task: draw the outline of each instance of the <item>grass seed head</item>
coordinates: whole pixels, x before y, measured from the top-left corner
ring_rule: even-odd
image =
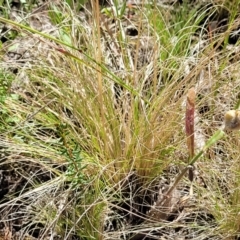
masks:
[[[226,112],[224,119],[225,129],[230,130],[239,130],[240,128],[240,111],[238,110],[230,110]]]

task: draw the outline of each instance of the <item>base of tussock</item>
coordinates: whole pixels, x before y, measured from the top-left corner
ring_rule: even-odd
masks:
[[[22,32],[31,31],[36,34],[29,35],[42,43],[28,51],[34,51],[34,59],[20,66],[13,82],[3,85],[2,93],[5,97],[1,102],[1,167],[3,174],[0,178],[1,188],[0,208],[1,220],[0,227],[5,239],[35,239],[161,239],[237,239],[239,232],[239,210],[238,206],[239,184],[239,146],[238,133],[229,133],[203,156],[195,165],[195,178],[192,184],[186,175],[166,199],[166,193],[180,172],[189,163],[184,124],[186,94],[189,88],[194,87],[197,94],[195,133],[195,152],[201,150],[209,137],[222,125],[224,112],[239,105],[238,95],[240,83],[237,74],[239,68],[238,45],[228,46],[228,31],[209,31],[208,13],[218,14],[216,5],[191,10],[186,21],[186,5],[175,12],[170,9],[171,16],[163,9],[155,6],[129,6],[121,5],[103,9],[100,17],[98,6],[93,5],[91,10],[86,10],[81,19],[63,3],[50,9],[52,14],[46,15],[60,30],[54,33],[57,39],[19,25]],[[124,25],[130,26],[137,35],[128,35]],[[227,23],[230,30],[235,30],[238,22]],[[16,38],[11,44],[16,44],[24,38]],[[10,62],[4,62],[5,68]]]

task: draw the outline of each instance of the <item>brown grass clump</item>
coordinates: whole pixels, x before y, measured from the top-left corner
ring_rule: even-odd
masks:
[[[239,62],[238,55],[238,11],[233,9],[228,2],[193,6],[179,2],[177,7],[145,3],[129,5],[115,1],[109,6],[90,1],[83,5],[75,5],[70,1],[60,3],[45,4],[21,21],[0,17],[0,21],[12,32],[17,31],[15,36],[1,45],[0,88],[0,112],[1,145],[0,198],[1,233],[4,239],[142,239],[237,239],[239,232],[239,131],[229,131],[238,128],[238,96],[240,83],[238,77]],[[37,24],[36,18],[44,25]]]

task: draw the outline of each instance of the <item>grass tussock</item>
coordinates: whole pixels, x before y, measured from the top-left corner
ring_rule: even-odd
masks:
[[[164,237],[171,234],[188,236],[188,239],[202,239],[206,236],[213,239],[232,239],[239,234],[239,153],[238,132],[230,132],[222,139],[210,137],[222,126],[224,113],[228,109],[236,109],[238,105],[239,80],[237,75],[239,64],[237,53],[239,46],[229,47],[228,40],[239,24],[236,11],[232,11],[228,5],[211,5],[194,8],[185,4],[174,12],[171,7],[165,9],[155,5],[129,5],[116,3],[111,7],[101,7],[96,3],[92,3],[81,9],[83,16],[79,17],[76,13],[80,8],[72,10],[67,3],[49,5],[44,17],[51,23],[53,35],[4,18],[0,20],[17,28],[21,36],[2,46],[2,59],[10,48],[25,37],[34,39],[35,44],[26,47],[28,52],[34,53],[30,61],[18,64],[3,62],[0,72],[1,89],[0,107],[1,153],[0,168],[12,174],[12,188],[1,192],[4,196],[0,201],[1,218],[6,231],[9,221],[17,229],[19,240],[30,235],[42,240],[47,236],[57,236],[62,239],[141,239],[147,235],[152,240],[156,235]],[[171,193],[158,220],[151,218],[149,214],[154,205],[173,183],[177,176],[195,156],[192,150],[189,158],[187,140],[191,133],[185,133],[185,107],[188,90],[193,87],[196,91],[195,116],[195,143],[190,145],[196,154],[204,150],[195,161],[194,181],[189,181],[185,174]],[[211,29],[214,18],[219,15],[219,8],[229,13],[227,29]],[[18,67],[18,73],[13,75],[10,68]],[[1,182],[7,186],[6,179]]]

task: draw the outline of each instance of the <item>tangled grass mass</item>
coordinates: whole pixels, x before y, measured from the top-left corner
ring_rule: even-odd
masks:
[[[0,1],[0,217],[0,240],[54,240],[187,240],[191,239],[234,240],[240,239],[240,118],[239,41],[240,21],[239,0],[135,1],[75,1],[71,0],[57,1],[9,1]]]

